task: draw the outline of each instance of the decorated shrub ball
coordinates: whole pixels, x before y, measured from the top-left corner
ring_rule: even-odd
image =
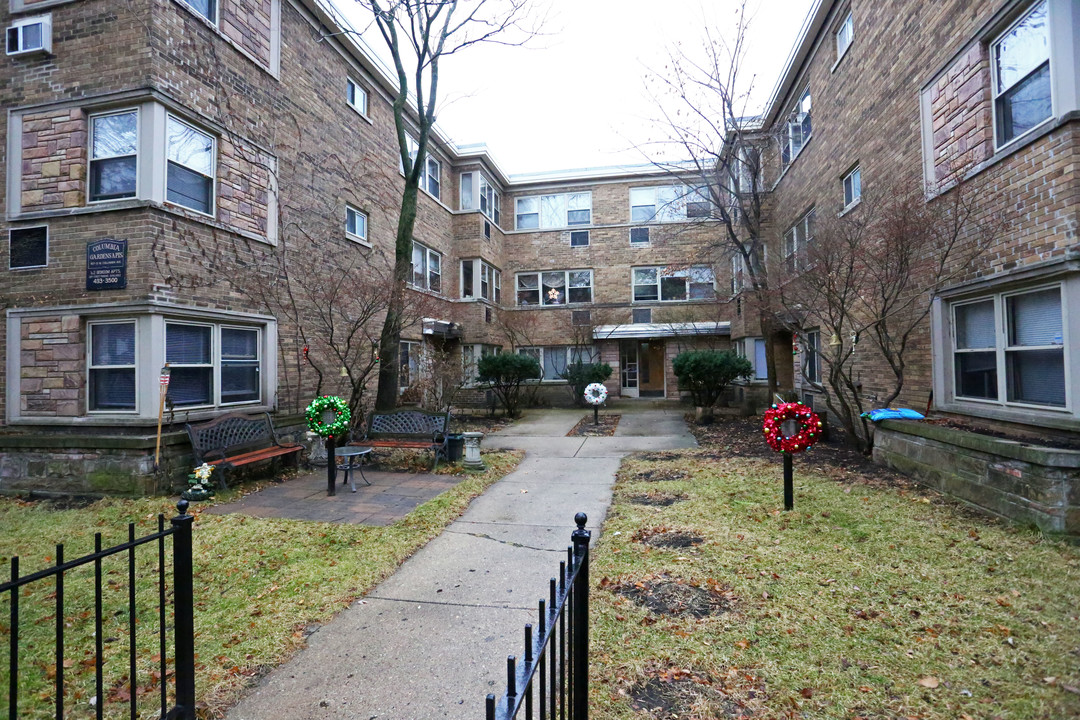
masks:
[[[341,397],[324,395],[315,398],[306,409],[305,414],[309,430],[324,438],[340,435],[348,430],[351,417],[351,413],[347,404]]]
[[[793,402],[774,405],[764,414],[763,433],[766,441],[773,450],[782,453],[799,453],[813,446],[818,440],[822,431],[822,423],[818,415],[802,403]],[[783,424],[790,419],[796,422],[796,433],[787,437],[783,433]]]
[[[584,389],[584,396],[587,403],[596,406],[604,403],[608,394],[606,387],[601,383],[591,383]]]

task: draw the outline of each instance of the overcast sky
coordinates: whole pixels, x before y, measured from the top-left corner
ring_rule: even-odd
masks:
[[[702,44],[705,24],[720,34],[732,34],[738,0],[547,0],[549,9],[543,36],[532,39],[525,48],[478,44],[444,61],[440,75],[438,126],[458,144],[484,142],[504,171],[513,174],[647,162],[645,146],[657,137],[655,103],[646,87],[646,75],[663,72],[670,50],[678,44],[692,54]],[[748,0],[751,18],[745,67],[753,73],[758,108],[766,102],[813,0]],[[376,51],[384,49],[381,38],[374,31],[364,36]],[[358,28],[367,25],[350,11]],[[339,7],[353,4],[346,0],[334,0]]]

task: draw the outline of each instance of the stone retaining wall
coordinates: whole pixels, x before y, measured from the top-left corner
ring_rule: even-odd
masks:
[[[908,421],[884,421],[877,426],[873,455],[874,460],[906,474],[924,484],[994,515],[1036,526],[1044,531],[1064,534],[1080,541],[1080,451],[1060,450],[991,437],[961,430]]]

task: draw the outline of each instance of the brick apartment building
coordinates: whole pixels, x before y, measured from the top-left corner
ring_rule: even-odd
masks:
[[[8,52],[3,73],[5,171],[0,296],[5,304],[0,492],[38,487],[117,492],[148,476],[158,409],[158,369],[170,363],[171,427],[228,411],[297,413],[315,389],[297,326],[229,283],[249,262],[306,249],[314,238],[340,263],[373,264],[392,252],[401,179],[391,106],[392,79],[317,0],[10,0],[4,16]],[[955,152],[979,155],[973,173],[986,173],[1024,209],[1004,244],[940,299],[915,352],[907,404],[925,404],[930,386],[939,410],[1074,432],[1079,426],[1080,361],[1070,355],[1080,334],[1077,244],[1080,11],[1073,1],[822,2],[814,8],[762,118],[763,137],[774,137],[763,178],[770,193],[771,262],[808,241],[813,213],[857,212],[861,188],[895,176],[923,173],[931,185],[942,159]],[[598,357],[616,368],[608,387],[615,396],[679,397],[670,359],[685,347],[737,347],[754,362],[756,385],[764,378],[763,343],[746,312],[730,257],[716,251],[718,230],[705,199],[666,172],[643,166],[507,177],[483,146],[457,146],[438,134],[432,139],[415,235],[413,289],[425,299],[424,317],[403,336],[403,363],[411,367],[428,346],[450,348],[466,361],[497,350],[534,354],[545,369],[545,384],[577,356]],[[813,394],[800,357],[781,351],[780,385]],[[821,339],[809,329],[799,349],[805,357]],[[169,448],[182,465],[183,437],[173,433]],[[868,358],[864,393],[874,394],[873,359]],[[774,347],[791,349],[793,338],[779,334]]]

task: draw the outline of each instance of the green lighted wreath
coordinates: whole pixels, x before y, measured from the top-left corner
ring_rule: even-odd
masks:
[[[308,406],[305,413],[308,426],[311,431],[324,438],[340,435],[348,430],[351,414],[350,410],[347,404],[341,397],[324,395],[315,398]],[[330,422],[325,422],[324,415],[328,410],[335,414],[334,420]]]

